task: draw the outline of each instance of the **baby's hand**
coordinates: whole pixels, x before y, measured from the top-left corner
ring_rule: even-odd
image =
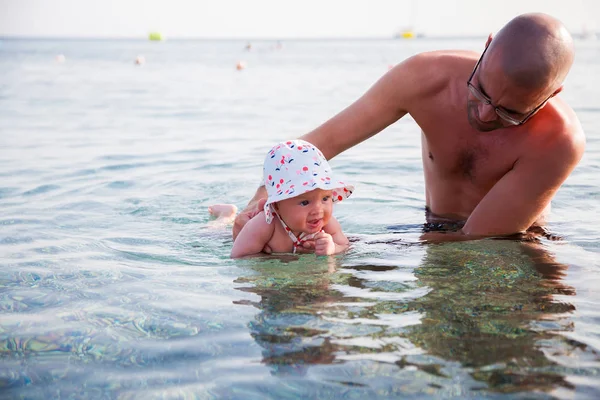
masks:
[[[332,237],[329,233],[321,232],[317,233],[314,238],[315,248],[315,255],[330,255],[335,254],[336,247]]]

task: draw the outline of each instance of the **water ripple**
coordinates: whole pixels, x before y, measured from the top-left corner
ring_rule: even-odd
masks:
[[[350,252],[334,257],[283,255],[230,260],[231,227],[212,224],[205,207],[216,201],[245,206],[260,180],[263,154],[276,141],[301,135],[347,106],[387,70],[387,66],[420,51],[459,46],[477,49],[476,40],[430,40],[403,43],[391,40],[347,41],[288,41],[278,51],[267,41],[253,43],[253,52],[245,51],[246,41],[172,41],[156,46],[145,41],[110,41],[2,40],[0,96],[7,107],[0,108],[2,138],[0,204],[0,389],[2,398],[369,398],[409,397],[413,398],[598,397],[599,349],[599,268],[598,155],[600,151],[597,77],[591,72],[597,65],[597,45],[589,44],[578,49],[580,65],[570,77],[572,90],[560,94],[576,108],[588,137],[586,155],[558,193],[553,206],[551,228],[565,239],[555,242],[477,241],[435,245],[421,243],[425,198],[418,126],[409,117],[332,160],[333,169],[357,182],[353,200],[335,207],[335,214],[353,243]],[[250,67],[241,74],[230,65],[244,53]],[[148,63],[141,69],[131,62],[136,54],[144,54]],[[68,58],[63,64],[54,62],[58,50]]]
[[[22,195],[27,196],[33,196],[39,194],[45,193],[56,190],[60,189],[60,186],[52,184],[47,184],[45,185],[41,185],[31,190],[22,193]]]

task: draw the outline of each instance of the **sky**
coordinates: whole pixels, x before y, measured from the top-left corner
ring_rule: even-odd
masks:
[[[473,0],[74,0],[0,0],[0,36],[51,37],[146,37],[150,31],[158,31],[168,38],[271,38],[275,39],[300,38],[390,37],[407,28],[426,36],[476,36],[496,32],[513,17],[523,12],[545,12],[561,19],[573,34],[589,31],[600,32],[600,0],[513,0],[495,1]]]

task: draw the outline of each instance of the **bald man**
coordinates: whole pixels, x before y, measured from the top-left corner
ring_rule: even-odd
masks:
[[[452,232],[427,232],[424,238],[431,240],[465,240],[524,232],[533,226],[542,225],[554,195],[581,159],[586,144],[583,130],[573,110],[557,96],[563,89],[563,82],[574,60],[574,51],[572,38],[560,21],[548,15],[536,13],[517,16],[501,29],[495,37],[489,36],[482,55],[467,51],[437,51],[418,54],[407,59],[393,68],[361,97],[347,108],[302,138],[318,147],[328,159],[369,138],[407,114],[412,116],[421,129],[422,152],[425,180],[427,217],[429,221],[456,221],[459,228]],[[258,211],[266,192],[263,186],[236,220],[233,229],[235,236],[248,219]]]

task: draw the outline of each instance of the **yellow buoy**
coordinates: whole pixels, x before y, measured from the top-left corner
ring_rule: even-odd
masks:
[[[162,41],[163,39],[163,37],[161,33],[159,32],[150,32],[148,36],[149,40],[154,41]]]
[[[410,39],[415,37],[415,35],[413,31],[405,31],[401,33],[401,37],[405,39]]]

